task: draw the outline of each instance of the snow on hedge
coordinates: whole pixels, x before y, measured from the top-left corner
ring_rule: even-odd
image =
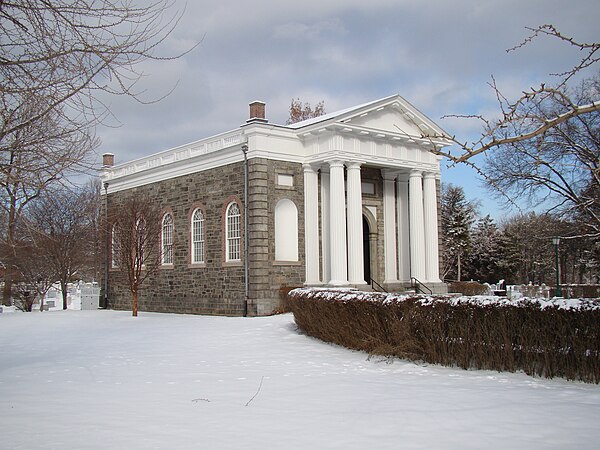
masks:
[[[306,294],[312,297],[325,300],[346,302],[355,301],[370,301],[386,303],[395,302],[402,302],[408,300],[417,300],[424,306],[439,303],[448,303],[452,305],[494,306],[501,307],[523,307],[536,306],[541,309],[554,308],[565,310],[600,310],[600,299],[568,299],[557,297],[550,299],[523,297],[516,299],[510,299],[503,297],[486,295],[470,296],[435,295],[370,292],[365,292],[350,288],[300,288],[290,291],[291,296]]]

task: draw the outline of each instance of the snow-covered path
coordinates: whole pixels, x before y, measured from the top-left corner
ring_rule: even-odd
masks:
[[[371,449],[376,448],[522,448],[590,449],[600,447],[600,386],[563,381],[539,379],[520,374],[472,371],[414,364],[397,360],[390,362],[321,342],[297,333],[291,315],[257,318],[233,318],[143,313],[136,319],[127,312],[105,311],[59,311],[43,313],[0,313],[0,447],[14,449],[158,448],[162,449],[201,448]]]

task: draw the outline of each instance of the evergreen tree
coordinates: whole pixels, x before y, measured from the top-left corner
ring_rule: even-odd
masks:
[[[495,283],[499,280],[504,278],[502,267],[501,254],[501,234],[493,220],[488,214],[478,220],[471,234],[471,247],[469,256],[466,262],[466,271],[469,277],[480,282]]]
[[[441,194],[441,213],[442,217],[441,221],[443,250],[442,256],[443,278],[461,280],[463,259],[468,253],[471,244],[470,229],[475,219],[477,207],[476,203],[468,201],[465,196],[463,188],[450,184],[443,184]]]

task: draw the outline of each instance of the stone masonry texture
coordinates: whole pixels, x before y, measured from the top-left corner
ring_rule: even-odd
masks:
[[[114,215],[129,195],[145,192],[164,210],[172,213],[174,223],[173,248],[174,262],[172,266],[161,267],[155,276],[142,285],[139,296],[139,310],[146,311],[225,315],[243,315],[245,307],[244,258],[249,257],[249,285],[247,309],[248,315],[267,315],[280,307],[280,288],[302,285],[304,277],[304,230],[303,177],[301,164],[260,159],[249,159],[248,222],[249,254],[245,255],[243,250],[244,222],[244,164],[240,162],[131,189],[110,194],[106,200],[109,215]],[[293,201],[298,211],[298,232],[299,262],[279,264],[274,261],[274,219],[275,205],[283,197]],[[224,229],[224,210],[231,201],[238,202],[242,216],[242,262],[225,263]],[[205,263],[201,265],[190,265],[190,214],[199,205],[205,211]],[[108,308],[131,309],[131,297],[124,274],[118,269],[110,268],[108,276]],[[277,186],[277,174],[293,175],[293,187]]]

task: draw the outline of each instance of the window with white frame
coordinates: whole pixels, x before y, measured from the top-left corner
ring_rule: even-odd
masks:
[[[228,205],[226,212],[226,261],[241,261],[241,216],[239,207],[237,203],[233,202]]]
[[[204,227],[205,217],[203,212],[199,207],[193,211],[191,222],[191,252],[192,256],[191,263],[194,264],[205,263],[205,229]]]
[[[162,225],[162,240],[161,238],[162,246],[162,265],[173,265],[173,218],[171,214],[168,213],[163,216]]]
[[[119,257],[120,259],[120,244],[119,237],[118,232],[119,234],[118,224],[114,223],[112,227],[111,234],[111,264],[112,268],[118,268],[120,264]]]
[[[134,266],[137,271],[137,268],[145,268],[145,249],[147,241],[147,234],[146,221],[144,217],[140,215],[136,222],[134,232],[135,245],[133,250],[134,254]]]

